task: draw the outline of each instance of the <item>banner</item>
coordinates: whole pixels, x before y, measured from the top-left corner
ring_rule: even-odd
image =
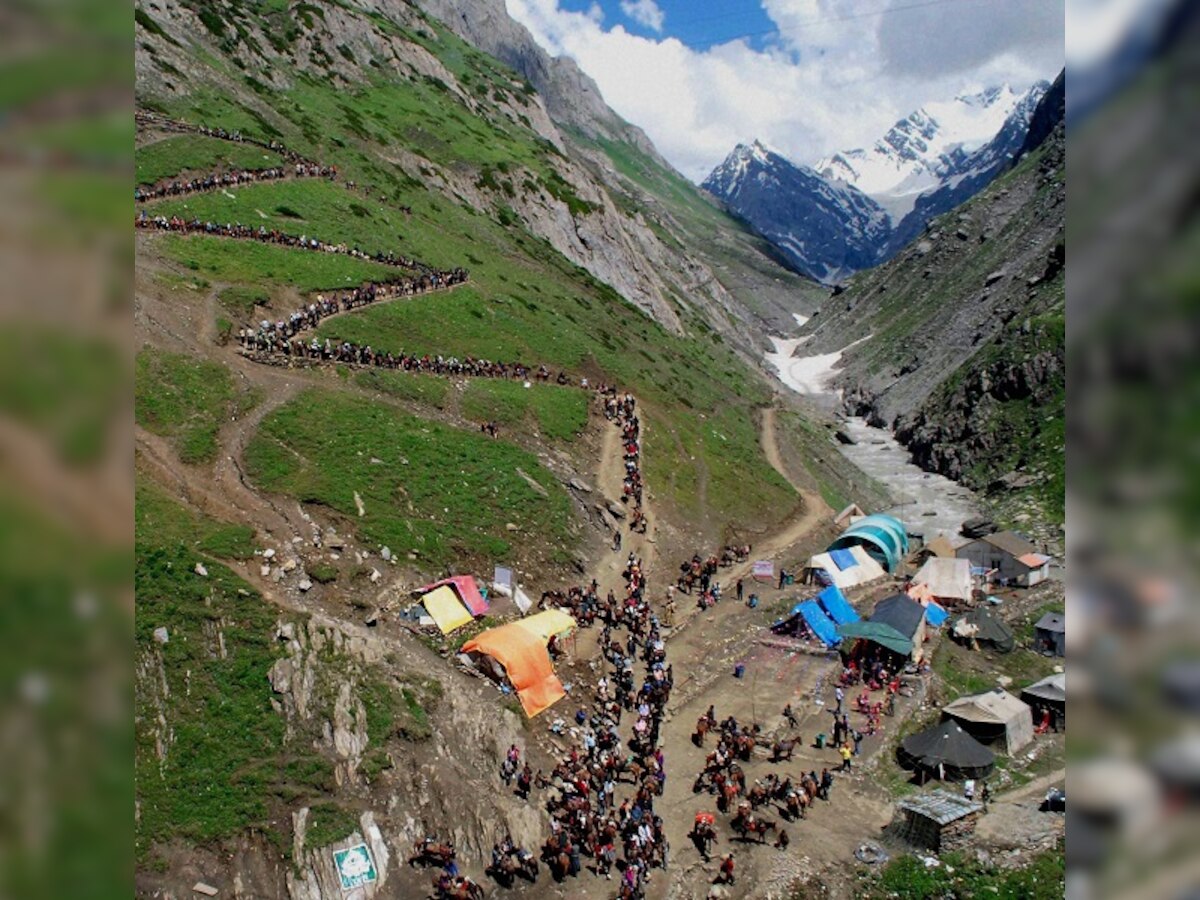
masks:
[[[753,563],[752,576],[755,580],[763,580],[770,581],[774,580],[774,565],[772,561],[766,560],[760,560]]]
[[[349,848],[333,852],[334,865],[339,877],[340,884],[342,891],[349,891],[377,880],[377,873],[367,845],[361,843]]]

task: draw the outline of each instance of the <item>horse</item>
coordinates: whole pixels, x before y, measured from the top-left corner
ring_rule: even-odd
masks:
[[[433,880],[434,896],[441,900],[483,900],[485,895],[481,886],[464,876],[452,877],[444,874],[440,876],[435,876]]]
[[[711,847],[718,839],[714,828],[710,823],[697,821],[694,825],[692,832],[688,835],[700,853],[707,862],[711,856]]]
[[[444,867],[455,860],[457,854],[452,841],[445,844],[438,843],[434,839],[427,837],[418,846],[414,855],[408,860],[408,864],[413,867],[420,865],[424,867],[433,866]]]
[[[794,735],[792,737],[775,741],[772,747],[772,753],[771,762],[776,763],[786,760],[791,761],[795,749],[800,743],[802,739],[800,735]]]
[[[703,715],[697,720],[695,731],[692,736],[692,740],[695,746],[702,748],[704,746],[705,738],[710,728],[710,722],[707,715]]]

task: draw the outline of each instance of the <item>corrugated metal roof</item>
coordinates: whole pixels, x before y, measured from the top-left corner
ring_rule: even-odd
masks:
[[[905,811],[912,812],[943,826],[973,813],[981,812],[983,808],[982,804],[951,793],[943,789],[936,789],[926,793],[906,798],[899,802],[898,808]]]
[[[1029,541],[1012,531],[1003,531],[983,536],[980,540],[988,544],[1004,551],[1016,558],[1035,552],[1037,548]]]
[[[1037,553],[1029,553],[1017,558],[1017,561],[1030,568],[1039,568],[1049,561],[1051,557]]]

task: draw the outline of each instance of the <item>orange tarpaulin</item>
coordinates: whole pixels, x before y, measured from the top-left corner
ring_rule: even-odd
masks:
[[[512,623],[483,632],[462,647],[464,652],[481,652],[496,659],[504,668],[517,693],[523,708],[529,717],[535,716],[564,697],[565,692],[554,671],[544,640],[517,623]]]

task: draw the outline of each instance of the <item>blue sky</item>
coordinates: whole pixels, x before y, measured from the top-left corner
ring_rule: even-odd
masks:
[[[660,33],[640,23],[633,17],[622,11],[620,0],[562,0],[560,7],[568,11],[585,12],[595,4],[603,10],[605,25],[609,27],[619,24],[634,34],[657,38],[674,37],[689,47],[705,50],[713,46],[745,35],[750,46],[761,49],[777,34],[777,27],[759,4],[736,0],[708,0],[702,3],[695,0],[657,0],[657,6],[663,13],[664,27]]]
[[[836,151],[873,145],[892,124],[920,107],[1005,84],[1022,91],[1038,80],[1052,80],[1065,64],[1064,0],[505,0],[508,11],[552,56],[569,55],[596,82],[607,103],[624,118],[645,130],[663,155],[688,177],[699,183],[737,144],[759,139],[798,163],[812,164]]]

